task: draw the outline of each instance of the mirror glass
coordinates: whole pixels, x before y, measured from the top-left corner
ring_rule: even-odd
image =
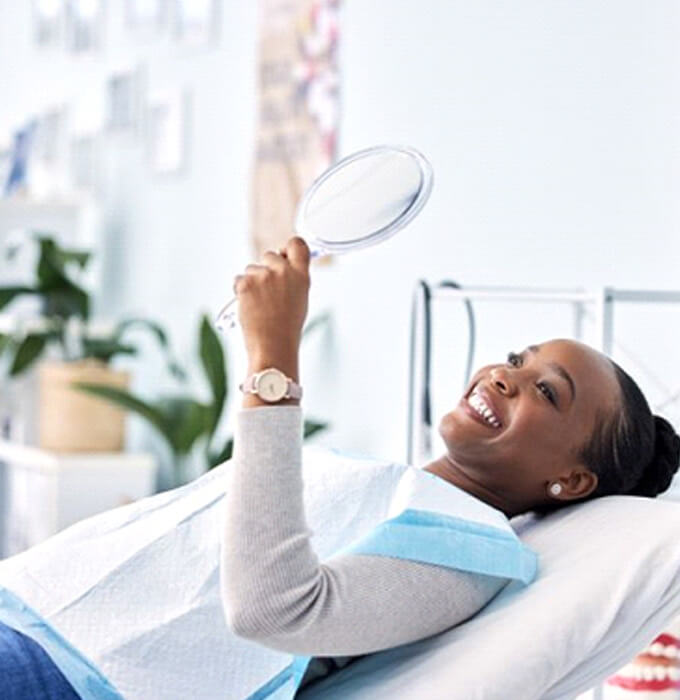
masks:
[[[409,221],[423,205],[430,191],[432,179],[431,167],[423,156],[412,148],[389,146],[377,146],[354,154],[338,162],[313,183],[299,203],[295,227],[296,232],[307,240],[312,248],[318,247],[329,252],[338,252],[376,243],[395,232]]]
[[[432,169],[426,158],[413,148],[398,146],[376,146],[353,154],[343,159],[321,175],[304,194],[298,205],[295,224],[295,232],[307,240],[312,257],[347,252],[378,243],[392,235],[407,224],[417,214],[429,197],[432,185]],[[234,307],[237,298],[233,298],[220,310],[215,323],[221,331],[235,327],[237,314]]]

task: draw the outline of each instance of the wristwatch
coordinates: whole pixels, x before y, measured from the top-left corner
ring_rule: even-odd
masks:
[[[271,367],[262,370],[249,376],[239,387],[242,392],[255,394],[265,401],[272,403],[289,398],[300,399],[302,396],[302,387],[284,374],[281,370]]]

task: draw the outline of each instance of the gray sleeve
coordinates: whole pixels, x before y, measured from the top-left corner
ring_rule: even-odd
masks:
[[[358,655],[393,647],[433,635],[460,623],[482,608],[509,580],[457,571],[444,567],[395,558],[358,554],[338,555],[321,563],[310,545],[311,532],[305,520],[301,464],[302,444],[302,409],[298,406],[274,406],[243,409],[238,415],[226,497],[226,519],[222,552],[221,591],[226,620],[234,633],[280,651],[301,655],[324,656]]]

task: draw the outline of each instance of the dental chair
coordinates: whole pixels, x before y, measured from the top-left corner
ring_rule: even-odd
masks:
[[[483,610],[463,624],[433,637],[361,658],[300,691],[296,697],[307,700],[571,700],[599,684],[619,670],[680,615],[680,501],[680,477],[676,478],[668,491],[655,499],[616,495],[562,509],[542,518],[529,513],[510,520],[522,540],[539,555],[539,576],[529,587],[509,584]],[[430,362],[433,351],[430,302],[437,289],[465,301],[470,321],[470,338],[474,338],[474,318],[469,299],[532,301],[556,300],[574,304],[579,320],[585,314],[585,294],[523,290],[519,293],[484,288],[474,294],[450,282],[431,287],[421,280],[417,283],[412,310],[408,463],[425,464],[431,449]],[[604,309],[603,350],[610,353],[613,335],[612,314],[615,289],[593,299]],[[620,292],[622,300],[680,302],[679,293]],[[594,699],[602,698],[603,686],[595,687]]]
[[[361,658],[337,672],[303,689],[296,697],[305,700],[423,700],[571,700],[615,673],[658,635],[680,612],[680,504],[671,499],[680,497],[680,484],[656,499],[627,496],[613,496],[570,507],[541,518],[533,515],[519,516],[510,521],[522,540],[539,555],[539,576],[528,588],[511,583],[475,617],[440,635]]]

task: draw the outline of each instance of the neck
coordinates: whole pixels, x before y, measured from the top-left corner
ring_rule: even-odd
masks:
[[[470,474],[447,455],[445,455],[423,467],[427,471],[431,472],[465,491],[504,513],[509,518],[524,511],[523,509],[502,494],[475,479]]]

